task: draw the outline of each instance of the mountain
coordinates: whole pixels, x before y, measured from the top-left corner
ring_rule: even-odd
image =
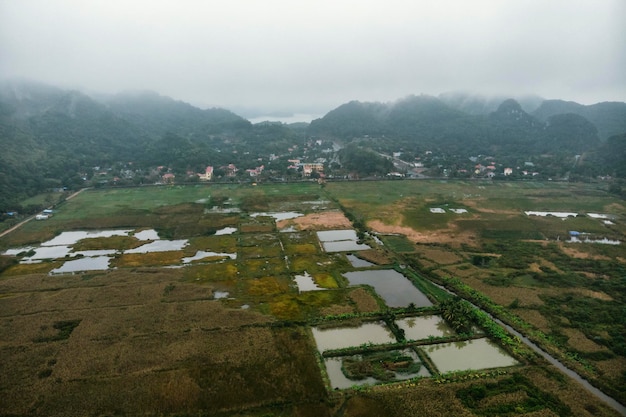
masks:
[[[585,118],[595,125],[598,130],[598,135],[602,141],[612,136],[626,133],[626,103],[620,102],[603,102],[591,105],[584,105],[570,101],[556,100],[545,100],[532,114],[539,119],[543,121],[547,121],[549,117],[559,114],[564,114],[569,113],[576,114]]]
[[[472,115],[487,115],[497,110],[501,103],[510,97],[501,95],[491,96],[462,92],[447,92],[439,95],[438,98],[450,107]],[[523,110],[528,113],[532,113],[540,106],[544,99],[535,95],[526,95],[528,96],[511,97],[519,103]]]
[[[339,155],[329,155],[320,149],[316,157],[352,162],[364,172],[363,161],[373,166],[379,175],[389,167],[381,155],[399,150],[415,156],[436,153],[436,166],[443,167],[444,159],[463,161],[474,155],[492,156],[508,164],[521,164],[535,157],[551,157],[557,165],[582,154],[581,161],[589,161],[583,175],[595,175],[605,168],[616,175],[623,175],[623,135],[626,131],[626,103],[600,103],[590,106],[557,100],[547,100],[532,112],[527,111],[536,98],[529,98],[525,105],[514,99],[504,99],[495,107],[493,101],[476,96],[449,93],[441,96],[413,95],[388,103],[349,101],[306,126],[290,126],[280,123],[262,123],[254,124],[226,109],[203,109],[151,92],[130,92],[106,96],[96,96],[31,82],[0,82],[0,211],[12,208],[22,199],[47,189],[65,187],[75,189],[84,185],[83,177],[94,175],[94,167],[116,167],[116,173],[130,172],[125,183],[142,182],[156,166],[163,166],[185,179],[188,171],[199,172],[209,164],[217,166],[233,163],[252,168],[275,156],[296,150],[303,153],[317,146],[305,141],[306,136],[350,145]],[[613,132],[618,132],[604,143],[600,141]]]
[[[251,123],[245,119],[225,109],[217,108],[202,110],[184,102],[180,101],[148,91],[140,91],[136,92],[126,92],[111,96],[99,98],[113,114],[137,126],[153,138],[159,138],[168,133],[173,133],[188,138],[202,138],[212,134],[230,133],[251,128]]]

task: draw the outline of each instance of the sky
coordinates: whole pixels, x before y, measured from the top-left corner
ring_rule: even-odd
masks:
[[[90,92],[113,93],[129,90],[149,90],[202,107],[222,107],[250,115],[280,112],[321,115],[351,100],[388,102],[413,94],[437,94],[454,91],[507,96],[538,95],[548,99],[563,99],[589,104],[605,101],[626,101],[626,0],[179,0],[0,0],[0,79],[19,78]]]

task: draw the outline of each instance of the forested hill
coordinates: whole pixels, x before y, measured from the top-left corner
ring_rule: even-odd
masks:
[[[504,100],[494,111],[484,114],[477,110],[487,103],[475,104],[473,114],[461,110],[471,104],[451,106],[440,98],[422,95],[409,97],[392,103],[363,103],[354,101],[338,107],[322,118],[310,123],[309,134],[318,136],[350,140],[363,137],[395,137],[404,145],[419,144],[423,147],[430,147],[452,151],[480,152],[484,153],[519,152],[534,154],[567,150],[578,154],[599,146],[599,126],[605,131],[620,129],[615,122],[613,106],[609,106],[610,114],[603,118],[596,115],[595,124],[583,115],[573,112],[545,114],[540,112],[541,107],[535,111],[546,117],[540,118],[526,112],[518,102],[512,99]]]
[[[0,211],[10,208],[17,200],[46,189],[63,187],[76,188],[84,184],[83,176],[93,173],[93,167],[132,162],[140,168],[162,165],[174,167],[183,172],[188,169],[201,171],[208,163],[221,164],[238,162],[233,156],[239,149],[250,148],[251,142],[271,139],[279,143],[286,137],[291,137],[294,133],[285,126],[254,126],[247,120],[227,110],[218,108],[203,110],[155,93],[126,93],[113,96],[99,96],[95,99],[81,92],[62,89],[34,82],[9,81],[0,83],[0,189]]]
[[[324,143],[324,150],[332,151],[330,141],[345,148],[341,152],[317,154],[315,158],[328,160],[337,169],[345,169],[341,164],[350,161],[366,175],[361,150],[373,151],[378,156],[400,150],[415,156],[426,151],[434,151],[443,159],[449,156],[457,160],[477,155],[490,155],[500,159],[528,161],[535,157],[551,156],[557,164],[572,166],[566,159],[578,155],[592,168],[577,175],[623,174],[626,126],[626,103],[601,103],[589,106],[555,100],[543,101],[537,97],[503,100],[498,103],[491,99],[459,94],[411,96],[389,103],[351,101],[338,107],[305,128],[276,123],[254,124],[226,109],[203,109],[151,92],[131,92],[106,96],[95,96],[36,83],[11,81],[0,83],[0,212],[11,209],[21,199],[47,189],[66,187],[70,189],[80,188],[101,167],[116,167],[118,173],[128,170],[143,171],[142,178],[162,166],[180,178],[187,178],[211,165],[218,167],[233,163],[241,166],[243,172],[283,155],[284,165],[275,175],[282,176],[289,165],[287,153],[296,152],[295,157],[310,143]],[[358,146],[345,146],[349,141]]]
[[[547,121],[551,117],[555,115],[571,113],[581,116],[593,123],[597,128],[600,139],[605,140],[612,136],[621,134],[626,132],[626,103],[622,102],[604,102],[591,105],[584,105],[573,102],[558,100],[544,100],[539,108],[532,112],[532,115],[543,121]]]

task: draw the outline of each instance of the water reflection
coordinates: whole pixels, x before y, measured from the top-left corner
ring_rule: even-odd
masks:
[[[417,317],[413,317],[395,320],[400,329],[404,330],[406,339],[409,340],[419,340],[426,339],[430,337],[447,337],[457,335],[440,316],[421,316]]]
[[[60,268],[54,269],[49,273],[53,274],[68,273],[77,272],[99,270],[105,270],[109,269],[109,262],[112,257],[106,256],[99,256],[95,257],[91,257],[72,260],[65,262]]]
[[[125,251],[125,253],[138,253],[161,252],[182,250],[188,243],[188,239],[183,239],[181,240],[159,240],[151,242],[136,248]]]
[[[298,212],[294,212],[293,211],[289,212],[269,212],[255,213],[251,214],[251,217],[257,217],[261,216],[268,217],[272,217],[277,221],[293,219],[299,217],[303,216],[303,214]]]
[[[218,230],[215,233],[216,236],[221,235],[227,235],[235,233],[237,230],[237,228],[231,227],[225,227],[225,228]]]
[[[375,266],[375,264],[360,258],[352,254],[347,254],[346,256],[348,260],[349,260],[353,267],[357,268],[361,268],[366,267]]]
[[[236,253],[222,253],[203,251],[197,251],[195,255],[190,257],[186,257],[182,258],[182,263],[190,263],[196,260],[200,260],[205,258],[214,257],[236,259],[237,255]]]
[[[319,328],[313,327],[312,332],[319,351],[323,352],[327,350],[340,349],[368,344],[378,344],[395,343],[396,339],[393,334],[386,326],[383,322],[364,323],[357,327],[327,328]]]
[[[305,271],[302,275],[295,275],[294,279],[298,288],[299,292],[312,291],[320,290],[324,290],[324,288],[318,286],[315,282],[313,278],[309,273]]]
[[[423,348],[441,373],[455,371],[476,370],[517,365],[519,363],[505,351],[496,344],[485,338],[466,341],[424,346]]]
[[[349,272],[342,275],[348,279],[350,285],[368,285],[373,287],[389,307],[405,307],[412,303],[418,307],[432,306],[432,302],[408,280],[405,276],[394,270],[390,269],[384,270],[369,270]]]

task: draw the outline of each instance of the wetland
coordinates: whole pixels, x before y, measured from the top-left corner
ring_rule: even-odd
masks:
[[[541,346],[618,401],[625,402],[623,321],[625,256],[622,245],[601,245],[561,240],[572,230],[588,231],[595,238],[622,242],[626,233],[624,203],[587,185],[419,181],[258,185],[200,185],[88,190],[59,206],[49,220],[28,223],[1,239],[0,300],[0,395],[0,415],[92,415],[99,414],[295,416],[377,415],[375,407],[360,414],[353,405],[375,397],[387,415],[437,415],[432,406],[445,398],[456,411],[473,413],[467,390],[484,390],[485,398],[496,394],[497,381],[544,403],[532,412],[569,409],[570,415],[620,415],[527,348],[500,326],[474,311],[468,313],[474,322],[469,333],[454,331],[455,319],[438,306],[452,296],[442,286],[493,314]],[[525,212],[592,213],[578,216],[529,215]],[[513,410],[519,402],[511,396],[497,399]],[[435,213],[431,207],[456,207]]]

